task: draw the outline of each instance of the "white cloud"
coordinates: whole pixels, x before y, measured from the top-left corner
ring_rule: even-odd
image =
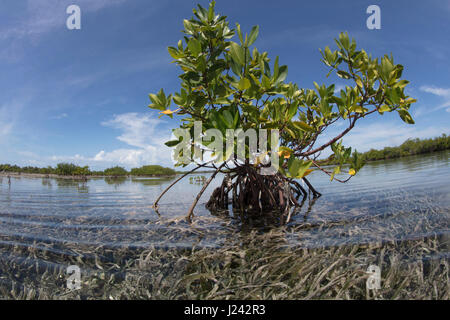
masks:
[[[260,47],[274,47],[282,45],[286,45],[286,43],[310,43],[319,44],[321,47],[334,42],[333,39],[337,38],[339,34],[342,30],[338,28],[330,27],[330,25],[318,24],[320,25],[305,25],[299,24],[297,27],[287,28],[279,32],[271,32],[267,30],[259,35],[257,45]],[[347,30],[350,36],[354,38],[361,38],[365,35],[357,30]]]
[[[156,49],[153,47],[149,47],[140,51],[123,48],[115,52],[111,52],[108,56],[103,57],[102,64],[94,70],[85,71],[81,74],[78,70],[80,65],[75,63],[67,66],[64,71],[66,76],[62,83],[66,86],[82,88],[88,88],[104,80],[110,80],[116,78],[121,78],[127,75],[138,72],[151,71],[162,68],[170,69],[170,58],[166,53],[165,48],[160,47]],[[154,52],[151,59],[148,59],[148,52]]]
[[[441,88],[433,86],[421,86],[420,89],[421,91],[433,94],[444,99],[444,103],[438,106],[431,110],[431,111],[435,111],[443,109],[450,107],[450,88]],[[419,114],[423,113],[419,111]]]
[[[28,44],[37,45],[45,35],[51,32],[64,30],[69,32],[66,28],[66,21],[69,16],[66,12],[67,7],[74,4],[79,6],[81,10],[81,32],[84,27],[84,21],[95,19],[92,14],[98,14],[107,9],[119,6],[125,4],[128,0],[25,0],[22,10],[11,10],[8,14],[11,18],[0,27],[0,58],[7,61],[15,62],[20,61],[28,50]],[[167,1],[148,1],[148,5],[145,12],[146,15],[153,14],[161,10],[167,5]],[[149,68],[149,64],[153,67],[153,59],[148,59],[148,52],[143,52],[147,55],[145,60],[131,60],[136,62],[134,68]],[[82,76],[88,80],[96,77],[103,76],[103,74],[98,75],[94,74],[93,76],[86,75]],[[75,78],[74,82],[84,80]]]
[[[63,119],[68,117],[68,114],[66,113],[61,113],[63,114],[59,114],[55,116],[53,116],[49,119],[58,120]]]
[[[24,106],[27,104],[31,97],[27,94],[24,94],[23,96],[17,99],[11,100],[0,105],[0,143],[7,141],[13,134],[13,129],[17,124]]]
[[[50,158],[53,161],[72,161],[78,163],[86,163],[90,165],[99,166],[121,165],[129,168],[141,166],[147,164],[157,164],[170,165],[171,161],[171,149],[163,144],[171,138],[171,131],[167,129],[163,130],[159,127],[164,121],[152,117],[150,113],[143,114],[139,113],[123,113],[125,114],[114,115],[112,119],[100,123],[104,126],[110,127],[122,131],[122,134],[117,137],[118,140],[134,148],[122,148],[109,151],[102,150],[92,157],[87,157],[79,155],[71,156],[54,156]]]
[[[44,35],[56,29],[66,30],[66,21],[69,16],[66,12],[67,6],[75,4],[81,7],[81,19],[83,20],[85,15],[91,13],[110,7],[124,3],[127,0],[26,0],[25,9],[20,12],[10,12],[13,18],[14,24],[5,25],[0,28],[0,57],[8,61],[17,61],[22,58],[25,50],[24,44],[29,43],[36,45]]]
[[[65,161],[85,161],[90,159],[78,154],[77,154],[73,156],[51,156],[50,158],[51,160],[56,162]]]
[[[94,161],[99,162],[108,162],[120,164],[128,166],[137,167],[146,164],[154,164],[159,163],[158,154],[158,148],[153,146],[143,149],[120,149],[114,150],[110,152],[100,151],[93,159]]]
[[[430,86],[421,86],[420,89],[421,90],[428,93],[431,93],[438,96],[443,97],[450,97],[450,88],[441,88]]]
[[[413,118],[417,118],[424,114],[426,114],[428,109],[426,106],[421,106],[423,107],[416,108],[415,107],[413,111],[412,112]]]
[[[443,133],[450,132],[450,127],[439,127],[419,128],[415,126],[409,126],[405,124],[387,123],[378,123],[365,126],[356,127],[344,137],[344,145],[351,146],[361,152],[363,152],[373,148],[376,149],[380,149],[389,146],[396,146],[411,138],[427,138],[439,136]]]
[[[141,148],[146,148],[151,145],[154,140],[156,126],[162,122],[160,119],[151,118],[150,114],[128,113],[124,113],[126,114],[114,115],[112,119],[101,123],[104,126],[108,126],[113,128],[122,130],[124,132],[117,139],[128,144],[128,145]]]
[[[124,114],[114,115],[112,119],[101,123],[102,125],[111,127],[122,131],[122,133],[117,139],[137,149],[117,149],[109,152],[101,151],[93,158],[94,161],[118,163],[130,166],[138,166],[153,163],[163,163],[168,164],[170,160],[171,149],[163,144],[170,138],[171,134],[170,130],[161,130],[158,126],[164,121],[152,117],[150,113],[145,114],[133,113],[126,113]]]
[[[48,32],[57,27],[65,28],[65,23],[68,16],[65,9],[70,5],[75,4],[80,6],[82,15],[84,13],[95,12],[102,9],[125,2],[126,0],[48,0],[44,1],[28,0],[26,4],[26,11],[22,14],[23,18],[15,25],[8,28],[2,28],[0,35],[0,39],[16,38],[14,39],[30,36],[35,37]]]
[[[450,133],[450,126],[432,127],[422,127],[408,125],[403,123],[393,122],[378,122],[372,124],[364,125],[362,122],[343,137],[343,145],[359,152],[365,152],[371,149],[382,149],[388,147],[398,146],[408,139],[417,138],[423,139],[436,137],[446,133]],[[319,138],[315,146],[316,147],[320,146],[328,141],[342,132],[344,128],[334,128],[325,135]],[[329,147],[321,153],[320,158],[324,158],[332,154]]]
[[[24,150],[20,150],[16,152],[18,153],[16,154],[18,154],[25,157],[30,158],[39,158],[39,156],[35,153],[30,151]]]
[[[337,84],[335,87],[334,94],[340,96],[340,91],[345,89],[345,85],[341,84]]]
[[[7,108],[3,106],[1,107],[0,108],[0,142],[4,141],[6,138],[10,133],[12,129],[13,125],[10,119]]]

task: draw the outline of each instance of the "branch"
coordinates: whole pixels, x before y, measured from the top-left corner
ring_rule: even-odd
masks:
[[[315,160],[307,158],[310,160],[311,160],[315,167],[316,167],[320,170],[327,174],[327,175],[331,177],[331,172],[328,171],[324,169],[319,165],[317,163]],[[350,177],[345,180],[343,180],[333,177],[333,179],[341,183],[345,183],[351,179],[352,177],[353,176],[348,176]]]
[[[311,155],[315,153],[323,150],[329,146],[337,141],[350,131],[354,126],[356,122],[357,118],[356,115],[354,119],[348,128],[346,129],[340,134],[323,145],[315,149],[302,153],[296,153],[295,156],[303,156],[303,157]]]
[[[209,162],[202,164],[190,171],[186,173],[176,180],[165,189],[158,197],[154,203],[152,207],[152,209],[153,207],[159,216],[158,210],[157,212],[158,207],[158,203],[159,201],[166,192],[173,186],[186,176],[190,174],[200,168],[203,167],[212,162],[213,161],[209,161]]]
[[[208,186],[220,170],[226,163],[225,161],[210,177],[206,182],[201,190],[197,195],[188,212],[186,218],[189,223],[192,221],[193,211],[198,201]]]

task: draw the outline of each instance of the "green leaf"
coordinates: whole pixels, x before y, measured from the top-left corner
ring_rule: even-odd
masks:
[[[409,81],[405,80],[401,80],[397,82],[394,86],[394,87],[398,87],[402,89],[406,87],[407,84],[409,84]]]
[[[214,18],[214,11],[215,1],[212,1],[209,6],[208,15],[208,21],[212,21]]]
[[[234,115],[233,124],[233,128],[237,128],[239,125],[240,116],[239,109],[236,108]]]
[[[287,76],[288,72],[288,67],[286,65],[282,65],[284,66],[279,67],[278,72],[278,76],[275,82],[281,82],[285,80]]]
[[[265,89],[270,89],[271,87],[271,83],[269,78],[265,75],[263,75],[262,78],[262,84]]]
[[[150,93],[149,96],[150,100],[156,105],[159,106],[163,106],[161,101],[160,100],[157,95]]]
[[[249,88],[250,88],[251,84],[250,80],[246,78],[243,78],[239,81],[238,86],[238,90],[243,91]]]
[[[358,87],[363,88],[363,84],[360,78],[356,78],[356,80],[355,81],[358,86]]]
[[[196,57],[200,54],[202,49],[201,46],[201,42],[198,40],[194,38],[190,38],[192,39],[188,42],[188,47],[191,53]]]
[[[299,178],[303,177],[307,169],[311,166],[312,162],[310,161],[304,161],[297,159],[295,159],[293,154],[292,154],[288,162],[288,167],[289,175],[294,178]]]
[[[240,77],[242,76],[242,67],[239,63],[232,59],[230,62],[230,65],[233,72]]]
[[[408,111],[404,110],[398,110],[398,112],[402,120],[406,123],[411,124],[415,124],[414,120],[413,119],[409,113]]]
[[[180,140],[173,140],[165,142],[165,145],[169,147],[172,147],[178,145],[180,142]]]
[[[379,113],[383,114],[385,112],[390,112],[391,110],[389,106],[387,105],[383,105],[378,109]]]
[[[314,128],[309,125],[306,123],[302,121],[294,121],[293,124],[295,127],[303,131],[314,132]]]
[[[274,65],[273,78],[275,82],[278,77],[279,73],[279,57],[277,56],[275,60]]]
[[[221,104],[223,105],[230,104],[230,100],[226,99],[228,98],[221,97],[214,100],[215,105],[216,104]]]
[[[248,46],[251,46],[256,40],[258,36],[259,32],[259,26],[257,25],[253,27],[250,33],[248,40]]]
[[[236,23],[236,27],[239,38],[241,42],[242,45],[244,42],[243,36],[242,33],[240,26],[240,24],[238,23]]]
[[[335,175],[340,173],[341,169],[341,168],[342,167],[338,166],[334,168],[333,172],[330,177],[330,181],[332,181],[333,180]]]
[[[172,57],[173,58],[177,60],[178,59],[183,57],[183,55],[179,53],[179,52],[176,48],[172,47],[168,47],[168,51],[169,53]]]
[[[350,79],[350,77],[351,77],[349,73],[345,72],[346,71],[339,70],[338,72],[337,70],[337,75],[341,78],[346,79]]]
[[[327,45],[324,50],[324,57],[327,64],[327,65],[332,66],[332,65],[334,62],[334,57],[329,47]]]
[[[189,20],[185,19],[184,18],[183,23],[186,33],[191,34],[195,33],[194,32],[193,26],[192,25]]]
[[[289,106],[287,116],[287,120],[291,120],[297,112],[298,108],[298,103],[294,102]]]
[[[322,99],[320,103],[320,110],[325,117],[329,117],[328,116],[330,113],[331,109],[329,105],[329,104],[326,99]]]
[[[339,34],[339,40],[342,45],[344,49],[348,50],[350,46],[349,38],[347,33],[343,33],[343,32]]]
[[[291,155],[289,160],[288,163],[288,170],[291,177],[296,177],[299,170],[302,164],[300,160],[296,159],[295,159],[294,155]]]
[[[393,71],[394,67],[389,58],[385,57],[384,57],[381,62],[381,73],[384,78],[384,80],[388,80],[389,78],[390,73]]]
[[[400,97],[401,93],[399,88],[392,88],[392,89],[386,92],[389,98],[393,104],[399,104],[400,102]]]
[[[161,111],[166,109],[164,104],[157,95],[153,94],[149,94],[150,101],[154,102],[147,107],[154,109],[161,110]]]
[[[245,63],[244,51],[241,46],[234,42],[231,42],[230,46],[230,50],[231,58],[237,63],[241,66],[243,66]]]
[[[287,127],[285,127],[284,130],[288,133],[289,133],[290,136],[294,139],[296,139],[297,138],[295,134],[292,130]]]
[[[366,108],[364,108],[359,105],[354,105],[348,110],[351,112],[360,113],[364,113],[368,111],[368,109]]]
[[[229,110],[225,110],[223,113],[223,116],[226,121],[228,128],[234,128],[234,119]]]
[[[168,107],[170,103],[170,94],[168,98],[166,96],[163,89],[161,88],[157,95],[159,100],[161,101],[163,107]]]

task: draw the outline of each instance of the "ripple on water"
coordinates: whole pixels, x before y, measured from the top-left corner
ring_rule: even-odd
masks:
[[[206,246],[217,245],[226,240],[227,234],[217,235],[217,230],[226,230],[225,226],[232,226],[232,231],[240,228],[238,221],[227,218],[213,218],[203,206],[210,193],[220,182],[217,178],[200,201],[195,214],[203,219],[201,233],[182,231],[178,228],[165,224],[151,208],[153,199],[172,181],[168,179],[124,179],[117,183],[112,180],[94,179],[84,182],[66,180],[13,177],[11,187],[4,180],[0,185],[0,240],[7,244],[10,238],[24,245],[37,241],[63,244],[68,242],[112,246],[145,246],[157,244],[180,245],[199,243]],[[449,151],[421,157],[412,157],[391,161],[369,163],[347,184],[332,182],[325,176],[313,173],[310,180],[324,195],[313,203],[308,199],[293,217],[289,226],[300,232],[295,236],[287,236],[292,243],[311,246],[331,245],[374,241],[410,239],[419,236],[428,236],[432,234],[448,234],[448,219],[450,186]],[[159,210],[164,219],[173,219],[184,215],[201,186],[189,183],[189,179],[185,179],[162,199]]]

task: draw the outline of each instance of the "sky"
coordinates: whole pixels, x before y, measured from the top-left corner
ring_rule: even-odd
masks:
[[[167,52],[167,46],[174,46],[182,37],[183,19],[192,17],[192,9],[198,3],[207,6],[209,1],[165,0],[1,0],[0,6],[0,163],[40,166],[55,165],[60,162],[70,162],[98,169],[119,165],[128,168],[149,164],[173,165],[169,148],[163,144],[171,138],[171,129],[179,126],[180,117],[158,119],[157,111],[148,108],[148,94],[164,89],[166,93],[179,91],[179,70]],[[217,0],[216,11],[229,17],[231,28],[239,21],[244,32],[249,32],[254,25],[260,25],[259,37],[254,45],[261,51],[267,51],[273,60],[278,54],[281,63],[289,66],[287,81],[295,82],[302,88],[313,88],[313,81],[329,84],[334,81],[339,89],[346,84],[343,79],[325,76],[328,70],[320,60],[319,48],[336,47],[334,40],[343,30],[356,40],[359,47],[378,57],[392,52],[395,62],[404,65],[403,77],[411,82],[406,92],[419,101],[410,108],[416,125],[407,125],[394,113],[365,118],[344,139],[344,144],[360,151],[398,145],[408,138],[428,138],[450,133],[450,0],[414,1],[373,1],[357,0],[329,1],[321,0],[307,1]],[[81,10],[81,30],[69,30],[66,25],[68,5],[77,4]],[[368,5],[377,4],[381,10],[381,29],[369,30],[366,25]],[[343,129],[338,127],[330,131],[329,136]]]

